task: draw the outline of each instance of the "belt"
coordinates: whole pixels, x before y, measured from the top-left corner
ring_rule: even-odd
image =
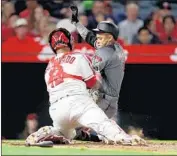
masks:
[[[118,97],[114,97],[104,94],[102,94],[102,98],[108,101],[108,105],[107,106],[104,110],[105,113],[108,109],[109,110],[110,107],[114,107],[115,103],[116,105],[118,101]]]
[[[59,98],[58,100],[62,100],[62,99],[70,96],[71,95],[66,95],[64,96]]]
[[[117,99],[118,101],[118,97],[113,97],[103,93],[100,93],[101,97],[104,99]]]

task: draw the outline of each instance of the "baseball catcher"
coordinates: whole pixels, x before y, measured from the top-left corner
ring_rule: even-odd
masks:
[[[80,53],[72,52],[73,46],[73,38],[67,30],[63,28],[59,28],[51,32],[49,36],[49,43],[51,47],[56,55],[50,61],[46,69],[45,74],[45,80],[49,97],[50,104],[49,111],[50,116],[53,121],[53,126],[46,126],[41,128],[36,132],[30,135],[26,140],[26,144],[31,146],[36,145],[41,145],[47,141],[61,143],[63,144],[70,143],[75,136],[77,127],[87,127],[95,131],[103,142],[109,144],[116,144],[131,145],[144,143],[144,140],[137,136],[131,136],[127,134],[114,122],[112,122],[93,100],[90,96],[87,88],[99,88],[99,81],[97,81],[97,77],[93,68],[89,60],[85,55]]]

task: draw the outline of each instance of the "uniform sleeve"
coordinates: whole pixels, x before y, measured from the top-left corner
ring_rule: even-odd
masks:
[[[97,50],[96,54],[93,59],[93,63],[94,69],[101,72],[104,68],[105,70],[105,67],[109,64],[110,58],[109,57],[111,56],[107,55],[106,54],[103,49],[98,49],[100,50]]]
[[[90,31],[84,26],[80,23],[79,22],[75,24],[76,28],[78,32],[85,41],[93,47],[95,47],[96,35],[92,32]]]
[[[95,73],[92,67],[91,68],[91,64],[90,63],[88,59],[87,61],[87,58],[83,56],[80,62],[80,66],[81,72],[82,77],[88,88],[91,88],[95,86],[93,85],[95,85],[97,81]]]

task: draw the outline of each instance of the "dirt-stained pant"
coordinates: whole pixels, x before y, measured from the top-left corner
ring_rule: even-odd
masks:
[[[126,133],[116,124],[109,119],[106,115],[90,97],[86,95],[74,95],[76,96],[71,96],[60,99],[56,102],[52,103],[49,109],[49,113],[53,121],[53,126],[68,139],[72,139],[75,137],[76,133],[75,128],[80,127],[86,127],[90,128],[96,132],[99,136],[101,136],[105,137],[110,140],[114,140],[121,135],[126,135]]]

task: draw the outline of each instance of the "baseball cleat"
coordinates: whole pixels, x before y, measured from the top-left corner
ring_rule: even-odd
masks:
[[[61,135],[59,135],[53,134],[52,130],[50,126],[46,126],[41,128],[36,132],[35,132],[29,136],[27,138],[25,142],[26,145],[29,146],[38,146],[42,147],[47,146],[45,147],[52,146],[52,144],[70,144],[71,142],[70,140]]]
[[[132,143],[130,139],[124,139],[122,138],[114,140],[109,140],[105,138],[104,140],[103,138],[102,142],[105,144],[112,145],[128,145],[126,146],[130,145],[128,146],[132,145]]]
[[[138,136],[139,135],[132,135],[132,144],[135,145],[147,145],[146,141]]]
[[[115,145],[121,145],[128,146],[143,145],[147,145],[145,140],[136,135],[132,135],[134,136],[126,136],[125,138],[125,136],[118,138],[117,138],[114,140],[109,140],[108,138],[104,137],[103,136],[102,141],[104,144]]]

